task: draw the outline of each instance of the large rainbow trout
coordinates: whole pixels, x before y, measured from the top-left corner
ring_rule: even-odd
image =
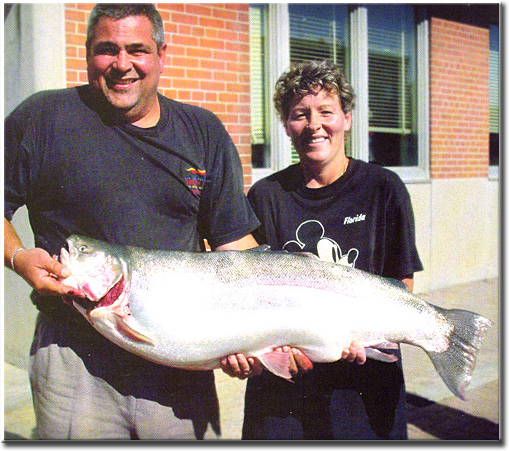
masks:
[[[314,362],[336,362],[353,340],[366,347],[368,357],[388,362],[397,358],[382,351],[404,343],[421,347],[428,355],[445,383],[454,394],[463,399],[485,331],[492,322],[478,314],[463,310],[447,310],[430,304],[408,291],[402,282],[375,276],[363,271],[308,256],[269,251],[227,251],[198,253],[152,250],[111,244],[79,236],[72,236],[67,240],[69,250],[61,249],[60,261],[73,272],[64,282],[84,294],[87,299],[72,298],[72,303],[97,331],[121,347],[144,358],[168,366],[197,370],[218,368],[220,358],[237,352],[258,358],[268,370],[284,378],[290,379],[288,355],[272,350],[284,344],[299,348]]]

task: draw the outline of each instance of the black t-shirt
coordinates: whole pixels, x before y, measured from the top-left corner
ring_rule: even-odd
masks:
[[[324,260],[348,265],[386,277],[401,278],[422,269],[415,244],[413,212],[406,187],[394,172],[352,158],[345,174],[332,184],[316,189],[306,188],[300,164],[293,165],[256,183],[248,193],[248,198],[262,224],[254,234],[260,244],[267,243],[274,250],[286,250],[292,252],[312,252]],[[343,361],[314,365],[314,369],[291,384],[265,371],[261,375],[248,381],[245,406],[244,439],[294,438],[363,439],[389,438],[396,439],[406,438],[405,391],[401,363],[389,364],[369,359],[363,366]],[[295,427],[294,421],[298,421],[305,432],[303,437]]]
[[[338,262],[386,277],[401,278],[422,268],[415,245],[415,235],[413,214],[409,196],[404,184],[394,172],[359,160],[351,159],[346,173],[332,184],[315,190],[305,187],[299,163],[255,183],[247,195],[262,224],[254,233],[260,244],[267,243],[274,250],[312,252],[324,260]]]
[[[9,220],[20,205],[27,204],[36,246],[58,255],[69,234],[80,234],[116,244],[141,246],[153,249],[196,251],[203,250],[203,238],[213,247],[238,239],[251,232],[259,224],[243,192],[243,180],[240,159],[231,139],[220,121],[209,111],[159,96],[161,115],[157,125],[151,128],[141,128],[131,125],[117,124],[97,107],[88,86],[50,91],[35,94],[24,102],[5,120],[5,192],[4,215]]]

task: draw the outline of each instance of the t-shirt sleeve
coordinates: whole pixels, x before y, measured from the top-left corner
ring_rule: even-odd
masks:
[[[265,227],[269,223],[270,219],[265,210],[266,210],[263,200],[266,200],[263,195],[260,197],[260,191],[263,191],[262,184],[265,180],[261,180],[251,187],[247,195],[250,204],[254,211],[256,216],[260,219],[261,223],[252,233],[258,244],[269,244]]]
[[[27,195],[27,184],[30,172],[26,155],[26,150],[23,146],[23,134],[21,128],[12,113],[6,118],[4,126],[4,216],[7,220],[11,221],[16,210],[20,207],[25,204]]]
[[[233,142],[218,118],[214,128],[217,136],[212,154],[214,158],[209,159],[207,170],[207,177],[201,200],[200,211],[200,229],[202,236],[206,238],[212,248],[237,240],[250,233],[257,228],[260,224],[251,207],[244,192],[244,183],[241,162],[240,158]]]
[[[384,276],[400,279],[408,275],[423,269],[416,246],[415,239],[415,228],[413,211],[409,194],[403,182],[398,177],[393,179],[392,183],[388,192],[386,212],[387,216],[387,241],[384,266]]]

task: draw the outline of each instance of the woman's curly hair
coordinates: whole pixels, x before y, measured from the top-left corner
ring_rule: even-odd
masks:
[[[281,76],[276,83],[276,91],[274,97],[274,101],[275,107],[283,123],[287,121],[291,102],[295,99],[300,99],[308,94],[313,93],[320,89],[324,89],[328,92],[335,92],[338,94],[342,110],[345,114],[351,111],[355,105],[355,95],[352,87],[339,66],[327,60],[321,61],[306,61],[292,64],[289,70],[283,74]]]

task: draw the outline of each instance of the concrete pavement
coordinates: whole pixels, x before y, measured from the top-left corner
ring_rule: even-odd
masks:
[[[419,295],[428,301],[446,308],[462,308],[477,312],[491,319],[494,324],[489,330],[481,348],[472,380],[466,394],[467,400],[463,401],[453,396],[439,377],[429,359],[422,350],[413,346],[402,345],[403,362],[408,398],[408,431],[410,440],[498,440],[501,433],[499,427],[500,409],[499,386],[499,299],[498,278],[468,283]],[[4,424],[5,440],[33,439],[33,430],[35,423],[27,372],[6,363],[4,367]],[[232,379],[217,369],[216,380],[220,402],[222,435],[223,439],[240,439],[243,411],[243,399],[246,381]]]

